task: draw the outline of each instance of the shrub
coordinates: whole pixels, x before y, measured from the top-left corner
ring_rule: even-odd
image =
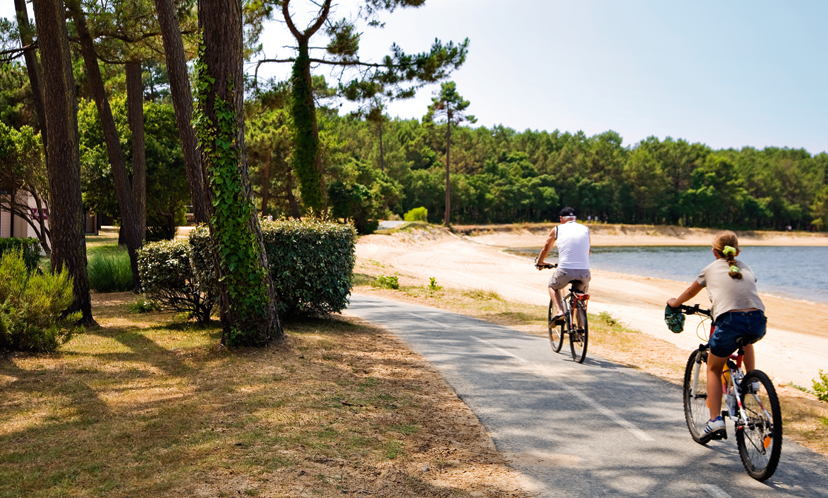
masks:
[[[396,290],[399,289],[399,284],[398,277],[394,276],[388,276],[382,275],[377,278],[376,282],[378,286]]]
[[[824,373],[820,368],[819,373],[820,379],[819,381],[815,380],[813,382],[814,394],[822,401],[828,402],[828,374]]]
[[[46,352],[53,351],[83,329],[77,325],[81,318],[81,313],[77,312],[63,316],[63,312],[73,303],[73,282],[66,268],[56,275],[37,273],[28,271],[21,251],[12,250],[4,253],[0,259],[0,349],[19,351]]]
[[[190,318],[195,317],[200,324],[209,322],[215,299],[214,286],[205,285],[205,280],[197,277],[191,260],[192,250],[190,243],[182,238],[155,242],[144,245],[139,251],[138,256],[139,272],[142,284],[142,289],[147,298],[162,309],[187,313]]]
[[[119,251],[110,253],[98,253],[94,254],[89,258],[88,265],[88,273],[91,288],[103,293],[129,291],[133,289],[133,278],[129,255],[126,251]]]
[[[424,207],[419,207],[411,210],[404,214],[404,221],[412,222],[417,221],[427,222],[428,210]]]
[[[40,242],[35,238],[0,238],[0,256],[11,250],[16,250],[20,252],[24,263],[28,271],[31,272],[37,268],[41,250]]]
[[[356,234],[352,226],[314,219],[304,220],[261,221],[265,248],[270,270],[278,300],[278,310],[281,316],[288,317],[294,313],[309,314],[338,313],[347,306],[355,260],[354,251]],[[215,281],[209,249],[209,230],[203,226],[191,231],[190,240],[193,247],[193,261],[196,273],[208,281]]]

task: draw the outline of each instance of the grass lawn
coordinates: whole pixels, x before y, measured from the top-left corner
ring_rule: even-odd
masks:
[[[286,323],[287,341],[268,348],[227,350],[219,345],[220,326],[199,327],[171,314],[129,312],[136,297],[131,293],[93,294],[93,313],[100,326],[76,337],[53,354],[0,354],[0,497],[269,496],[287,497],[359,495],[370,496],[523,496],[520,476],[508,467],[473,414],[433,369],[392,335],[354,319],[340,316]],[[91,238],[90,251],[111,251],[112,238]]]

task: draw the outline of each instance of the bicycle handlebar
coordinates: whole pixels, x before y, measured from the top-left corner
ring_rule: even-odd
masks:
[[[707,309],[700,308],[700,305],[697,304],[693,306],[682,305],[678,308],[682,311],[681,312],[688,315],[697,314],[702,314],[712,318],[711,310]]]
[[[558,264],[544,263],[541,264],[535,263],[536,268],[541,269],[550,269],[557,268]]]

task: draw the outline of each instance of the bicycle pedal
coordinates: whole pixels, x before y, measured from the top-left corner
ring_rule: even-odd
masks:
[[[711,441],[718,440],[727,440],[727,433],[725,428],[716,431],[705,435],[700,438],[700,443],[705,444]]]

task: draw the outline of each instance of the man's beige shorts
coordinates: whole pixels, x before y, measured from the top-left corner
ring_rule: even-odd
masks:
[[[589,283],[591,279],[591,275],[590,270],[572,269],[566,269],[556,268],[554,273],[550,278],[548,286],[553,289],[558,290],[565,288],[569,283],[575,280],[579,280],[581,284],[575,286],[575,290],[586,293],[589,287]]]

